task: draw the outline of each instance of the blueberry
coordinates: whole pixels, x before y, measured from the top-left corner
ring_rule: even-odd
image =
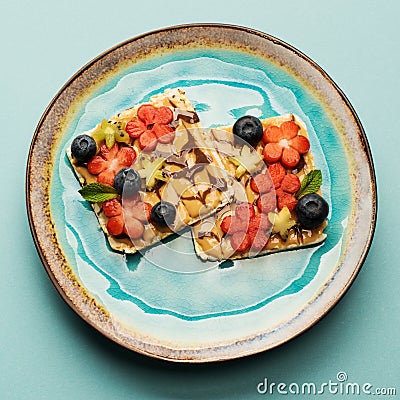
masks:
[[[171,203],[164,201],[156,203],[152,208],[151,213],[151,220],[160,227],[164,227],[172,225],[175,219],[176,215],[176,210],[175,206]]]
[[[261,123],[259,119],[253,116],[243,116],[237,120],[233,126],[233,134],[239,137],[254,147],[262,139],[263,133],[263,128]]]
[[[77,161],[82,163],[87,162],[96,154],[97,150],[96,143],[93,138],[89,136],[84,134],[85,135],[80,135],[76,137],[73,141],[71,145],[71,154]]]
[[[300,224],[303,228],[308,229],[312,229],[317,227],[323,223],[327,216],[329,212],[329,206],[327,202],[318,194],[314,193],[315,194],[308,194],[300,198],[300,199],[297,203],[295,210]]]
[[[117,191],[121,196],[124,191],[124,196],[132,196],[136,194],[140,190],[141,186],[141,179],[138,173],[134,169],[128,168],[124,168],[119,171],[116,175],[114,179],[114,186]]]

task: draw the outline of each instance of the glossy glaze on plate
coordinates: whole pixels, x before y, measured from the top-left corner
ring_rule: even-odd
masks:
[[[361,267],[372,238],[376,214],[375,176],[367,141],[357,116],[345,97],[324,72],[304,55],[276,38],[245,28],[222,25],[188,25],[152,32],[119,45],[95,59],[75,75],[61,90],[43,115],[32,142],[27,171],[27,205],[34,239],[46,270],[61,295],[78,314],[107,337],[128,348],[148,355],[171,360],[196,362],[229,359],[259,352],[276,346],[303,332],[329,311],[345,292]],[[246,113],[264,118],[294,112],[306,123],[316,166],[323,172],[322,192],[331,209],[326,242],[316,247],[220,264],[215,262],[205,265],[195,256],[190,236],[181,236],[146,251],[144,256],[127,256],[111,251],[90,206],[78,194],[79,185],[64,153],[75,136],[94,127],[98,122],[135,104],[147,101],[149,97],[170,87],[183,89],[196,107],[204,126],[229,125]],[[175,264],[185,266],[180,273],[173,272]]]

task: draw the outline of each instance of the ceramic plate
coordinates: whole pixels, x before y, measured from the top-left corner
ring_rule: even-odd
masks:
[[[298,50],[271,36],[243,27],[207,24],[171,27],[134,38],[116,46],[93,60],[74,75],[53,99],[39,123],[32,142],[27,169],[27,202],[30,224],[38,251],[51,280],[65,301],[86,321],[107,337],[127,348],[147,355],[169,360],[198,362],[231,359],[270,349],[298,335],[313,325],[337,303],[355,278],[367,254],[374,230],[376,214],[375,176],[369,147],[360,122],[346,97],[322,69]],[[98,122],[169,88],[183,88],[196,107],[204,126],[229,125],[246,113],[264,118],[289,113],[297,114],[306,123],[316,164],[324,176],[322,191],[330,206],[327,240],[318,246],[223,264],[216,263],[208,268],[201,268],[190,240],[184,235],[140,255],[127,256],[111,251],[90,206],[78,193],[79,186],[65,153],[73,137],[94,127]],[[170,264],[186,263],[185,274],[171,271]],[[179,253],[185,253],[185,261],[179,260]]]

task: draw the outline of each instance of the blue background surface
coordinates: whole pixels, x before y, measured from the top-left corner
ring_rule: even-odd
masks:
[[[247,399],[269,397],[257,394],[256,385],[266,377],[273,382],[293,383],[336,381],[336,373],[346,371],[349,382],[370,382],[374,388],[395,386],[400,397],[400,298],[397,292],[400,280],[399,236],[394,228],[400,221],[396,205],[400,194],[397,165],[400,142],[397,118],[400,103],[398,1],[286,1],[174,2],[90,1],[53,3],[47,0],[35,3],[26,1],[2,2],[0,8],[2,19],[0,29],[2,48],[0,99],[1,103],[1,205],[0,354],[0,399],[7,399],[201,399]],[[37,122],[50,100],[73,73],[99,53],[128,38],[160,27],[191,22],[222,22],[248,26],[271,34],[292,44],[322,66],[345,92],[361,118],[373,152],[378,180],[379,212],[375,238],[365,265],[349,292],[332,312],[304,335],[277,349],[241,360],[209,365],[176,365],[151,359],[126,351],[99,335],[69,309],[54,289],[42,266],[32,241],[26,217],[24,194],[24,174],[29,145]],[[275,393],[274,398],[312,398],[308,396],[282,395]],[[347,396],[326,394],[317,397],[331,399]]]

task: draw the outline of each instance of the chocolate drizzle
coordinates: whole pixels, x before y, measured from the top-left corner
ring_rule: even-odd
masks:
[[[177,121],[179,119],[187,123],[194,124],[199,122],[199,118],[197,113],[194,111],[190,111],[178,108],[176,106],[170,99],[169,101],[172,105],[174,107],[173,114],[173,121]]]
[[[193,149],[193,151],[196,157],[196,163],[199,164],[210,164],[212,161],[212,159],[207,155],[203,152],[202,153],[201,149],[196,147],[196,148]]]
[[[185,150],[181,152],[179,156],[175,154],[169,156],[166,160],[167,163],[170,164],[174,164],[174,165],[186,167],[187,165],[187,154],[189,150]]]
[[[210,182],[212,186],[220,191],[225,191],[229,188],[228,187],[226,180],[222,178],[213,176],[209,174],[209,176]]]
[[[206,232],[200,232],[197,234],[197,238],[199,239],[208,238],[213,238],[217,240],[219,243],[220,239],[213,231],[208,231]]]
[[[191,181],[196,173],[200,172],[201,170],[205,168],[205,165],[203,164],[196,164],[189,168],[186,168],[182,170],[175,173],[174,175],[174,179],[178,179],[183,178],[188,180]]]

